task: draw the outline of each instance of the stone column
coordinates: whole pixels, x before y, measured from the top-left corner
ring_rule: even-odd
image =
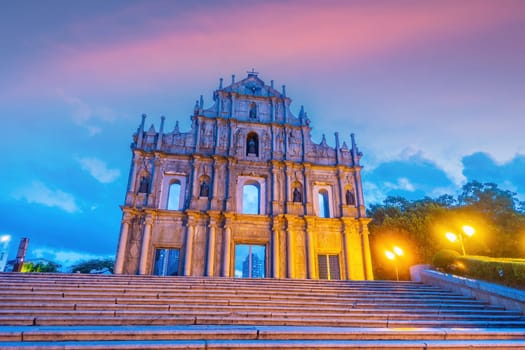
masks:
[[[226,185],[225,180],[225,162],[218,156],[213,155],[213,174],[211,196],[211,210],[224,210],[223,205],[224,202]]]
[[[290,223],[288,222],[287,221],[286,228],[286,236],[287,242],[286,240],[287,245],[286,249],[287,263],[287,278],[293,278],[294,276],[294,259],[295,253],[294,236],[292,231],[290,227]]]
[[[285,213],[288,214],[292,212],[291,209],[293,208],[293,204],[291,201],[290,195],[291,189],[291,180],[293,169],[292,162],[288,161],[285,161],[285,165],[284,186],[284,197],[283,199],[285,203]]]
[[[142,243],[140,259],[139,264],[139,275],[143,275],[147,274],[148,259],[149,251],[151,240],[151,235],[153,219],[149,214],[145,218],[145,223],[143,236]]]
[[[356,170],[355,174],[355,178],[356,198],[356,203],[358,208],[359,216],[360,217],[365,217],[366,215],[366,210],[364,202],[364,198],[362,184],[360,169],[360,167]]]
[[[271,181],[270,185],[272,190],[271,199],[272,207],[271,214],[274,215],[282,214],[282,206],[281,204],[283,200],[280,196],[280,194],[282,191],[282,186],[280,176],[281,172],[279,162],[272,160],[271,163]]]
[[[374,280],[373,273],[371,255],[369,241],[369,236],[368,238],[369,233],[367,224],[372,220],[370,219],[360,219],[360,228],[362,244],[363,254],[365,274],[365,278],[368,280]]]
[[[191,162],[191,173],[188,180],[188,189],[184,189],[188,194],[187,199],[189,202],[188,208],[195,209],[199,210],[198,203],[199,195],[198,197],[198,192],[200,188],[199,180],[201,165],[202,165],[200,156],[194,155],[193,154]]]
[[[215,221],[210,221],[210,224],[208,226],[209,231],[208,232],[207,258],[206,275],[210,277],[214,275],[215,250],[216,232],[216,225]]]
[[[313,238],[312,233],[309,227],[307,227],[306,230],[305,234],[306,242],[306,258],[307,274],[307,278],[310,279],[314,278],[314,259],[313,244],[312,240]]]
[[[160,185],[162,181],[161,167],[163,163],[163,159],[158,157],[158,152],[153,162],[153,169],[150,181],[150,190],[147,196],[147,207],[155,207],[156,197],[157,199],[157,193],[160,197]]]
[[[314,247],[315,245],[315,217],[305,218],[305,242],[307,274],[307,278],[312,279],[318,277],[316,272],[315,253]]]
[[[341,217],[345,215],[344,212],[345,199],[344,196],[344,186],[343,181],[344,171],[342,167],[338,166],[336,171],[337,173],[337,180],[338,178],[337,185],[337,201],[339,202],[336,206],[336,207],[339,212],[337,216]]]
[[[279,278],[280,276],[280,268],[279,240],[279,229],[274,225],[272,229],[272,277],[275,278]]]
[[[203,119],[198,117],[195,120],[196,129],[195,146],[195,153],[199,152],[201,140],[201,130],[203,126]]]
[[[194,233],[195,227],[193,222],[188,222],[186,238],[185,250],[184,269],[184,276],[191,276],[192,264],[193,243]]]
[[[314,200],[313,196],[313,192],[310,181],[311,177],[311,165],[307,164],[304,164],[304,176],[303,174],[304,182],[304,186],[303,184],[304,189],[303,191],[305,207],[305,215],[313,215],[313,200]]]
[[[348,280],[352,280],[352,271],[351,263],[352,259],[351,254],[351,232],[349,232],[349,228],[347,223],[346,222],[342,225],[344,225],[343,232],[344,255],[346,270],[346,277]]]
[[[223,256],[222,273],[222,277],[230,277],[231,245],[231,239],[232,233],[229,224],[227,224],[224,229],[223,246]]]
[[[117,254],[115,263],[114,272],[116,274],[123,274],[123,269],[124,261],[126,253],[128,238],[129,234],[129,230],[131,219],[131,215],[128,213],[124,213],[121,225],[121,230],[120,237],[117,250]]]
[[[136,192],[136,187],[137,176],[140,169],[141,160],[135,151],[134,153],[133,151],[133,156],[132,167],[130,173],[129,187],[128,190],[130,192]]]

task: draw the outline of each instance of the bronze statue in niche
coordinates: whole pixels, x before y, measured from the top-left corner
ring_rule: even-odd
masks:
[[[205,180],[203,180],[200,187],[200,191],[199,196],[202,197],[208,197],[209,195],[209,185],[207,181]]]
[[[302,202],[302,194],[298,187],[295,187],[293,191],[293,202]]]
[[[345,194],[346,205],[355,205],[355,197],[352,191],[351,190],[347,190]]]
[[[145,175],[146,176],[142,176],[141,179],[139,187],[138,193],[148,193],[149,191],[149,176]]]
[[[253,156],[253,155],[258,156],[259,154],[258,149],[259,151],[259,146],[258,135],[253,132],[248,134],[247,138],[246,151],[246,155]]]

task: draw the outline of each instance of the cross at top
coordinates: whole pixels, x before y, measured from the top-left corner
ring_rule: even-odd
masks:
[[[260,73],[258,72],[256,72],[253,67],[251,71],[247,71],[249,77],[250,76],[256,76]]]

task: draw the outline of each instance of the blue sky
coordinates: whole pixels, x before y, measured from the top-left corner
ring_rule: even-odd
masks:
[[[0,143],[3,151],[0,208],[4,214],[0,222],[0,232],[13,235],[9,255],[14,256],[20,237],[30,237],[28,257],[45,257],[68,264],[80,258],[114,255],[119,233],[121,213],[129,169],[131,136],[144,113],[148,114],[147,124],[159,125],[161,115],[166,116],[166,128],[172,128],[177,120],[186,131],[195,100],[202,94],[207,106],[221,76],[228,82],[232,73],[242,79],[253,66],[267,83],[274,79],[276,86],[286,85],[296,114],[303,104],[312,122],[314,140],[319,143],[323,133],[333,146],[335,130],[348,141],[350,133],[355,133],[363,156],[365,197],[368,204],[380,201],[388,195],[402,195],[411,199],[457,192],[466,181],[496,182],[499,186],[516,192],[525,200],[525,98],[525,2],[509,0],[493,1],[223,1],[94,1],[90,2],[49,1],[2,2],[0,9],[0,113],[4,131]]]

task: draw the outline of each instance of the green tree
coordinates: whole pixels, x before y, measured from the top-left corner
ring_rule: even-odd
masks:
[[[61,266],[61,265],[55,263],[48,261],[50,262],[36,262],[38,263],[28,262],[23,264],[21,272],[45,272],[49,273],[58,272],[58,271]]]
[[[113,274],[114,263],[114,259],[92,259],[90,260],[84,261],[72,266],[70,270],[74,273],[78,272],[83,273],[92,273],[92,271],[102,271],[106,269]]]
[[[412,264],[431,263],[433,257],[439,250],[446,249],[460,250],[458,245],[449,242],[443,237],[446,231],[460,232],[462,225],[468,224],[476,228],[475,236],[465,239],[464,243],[468,254],[498,257],[518,257],[524,255],[525,222],[524,203],[517,200],[516,194],[510,191],[499,189],[496,184],[473,181],[466,184],[456,199],[451,195],[444,195],[434,199],[429,198],[413,201],[400,197],[387,197],[383,203],[370,206],[367,214],[372,220],[369,225],[371,246],[376,278],[392,278],[391,262],[384,258],[385,251],[395,245],[402,246],[406,253],[398,262],[401,277],[408,277],[408,269],[401,269],[401,262],[407,267]]]

